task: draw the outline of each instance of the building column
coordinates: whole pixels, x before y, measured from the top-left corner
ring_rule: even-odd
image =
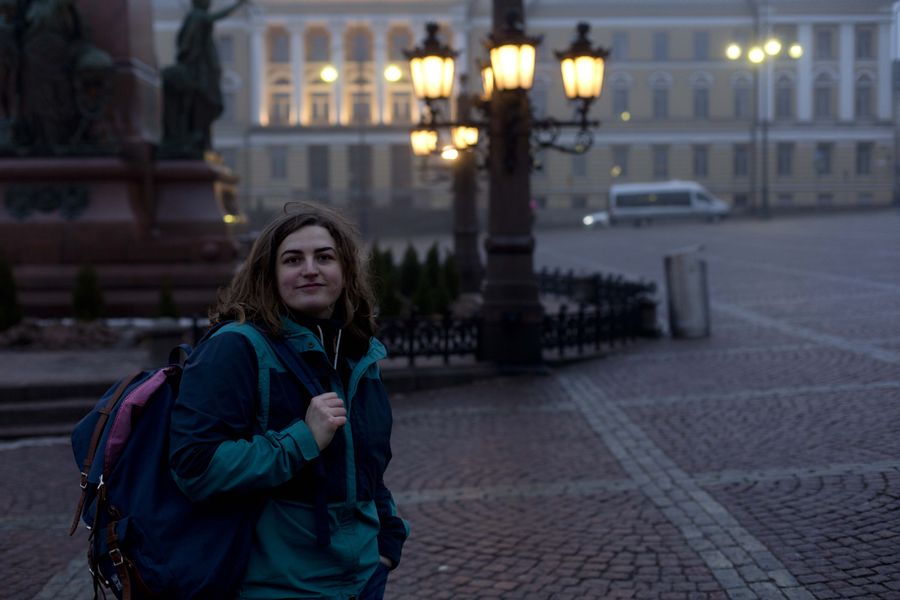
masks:
[[[893,79],[892,63],[900,57],[893,53],[896,41],[891,39],[892,27],[888,24],[881,24],[878,29],[879,46],[878,51],[877,93],[876,100],[876,114],[878,119],[887,121],[893,119],[892,94]],[[900,9],[900,3],[897,3],[898,9]]]
[[[348,121],[343,113],[345,84],[348,76],[347,67],[345,59],[344,40],[346,29],[346,23],[343,21],[335,21],[331,23],[330,31],[331,35],[331,48],[330,57],[333,65],[338,71],[338,79],[332,84],[333,88],[333,92],[332,105],[334,109],[333,114],[330,119],[332,125],[337,125],[346,124]]]
[[[855,92],[854,63],[854,28],[852,24],[844,23],[839,26],[839,73],[838,80],[839,100],[838,115],[840,121],[852,121],[854,117],[854,98]]]
[[[796,111],[798,121],[807,122],[812,120],[812,89],[813,85],[812,70],[813,35],[812,30],[812,25],[807,23],[797,25],[797,40],[803,49],[803,54],[798,61],[797,74],[796,99],[797,104]]]
[[[385,123],[386,89],[384,76],[387,60],[387,24],[381,20],[372,24],[373,35],[374,93],[374,124],[381,124]]]
[[[421,20],[413,20],[410,25],[412,33],[412,47],[418,47],[426,36],[426,22]],[[422,102],[417,102],[413,94],[412,98],[410,118],[413,124],[418,123],[423,117],[423,113]]]
[[[250,101],[251,125],[268,125],[268,108],[264,100],[265,86],[265,25],[261,23],[255,23],[251,32],[250,49]]]
[[[292,93],[291,124],[297,126],[305,124],[306,120],[303,113],[304,104],[303,100],[305,69],[305,46],[303,42],[304,23],[300,22],[291,25],[290,29],[291,41],[290,55],[292,68]]]
[[[460,74],[480,78],[480,73],[470,73],[469,57],[468,46],[469,34],[466,21],[462,20],[454,20],[451,25],[455,35],[453,42],[451,46],[457,49],[458,53],[456,61],[456,77],[458,82]],[[459,84],[454,87],[454,92],[457,96],[467,92]],[[455,114],[451,117],[458,120],[459,114]]]

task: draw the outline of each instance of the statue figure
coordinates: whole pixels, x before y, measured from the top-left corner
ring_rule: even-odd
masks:
[[[97,141],[86,135],[96,123],[105,117],[103,111],[112,93],[111,80],[113,72],[112,60],[107,53],[90,44],[85,36],[81,18],[74,0],[19,0],[19,13],[21,20],[17,23],[19,67],[16,103],[18,107],[14,127],[14,141],[20,153],[37,155],[82,153],[98,151],[92,144]]]
[[[20,130],[26,145],[34,147],[39,151],[53,150],[66,143],[68,135],[77,122],[77,109],[71,92],[70,69],[74,56],[75,43],[82,40],[82,27],[80,17],[72,0],[31,0],[25,12],[24,19],[25,29],[21,39],[21,99]]]
[[[193,8],[186,16],[177,36],[177,47],[176,64],[165,68],[162,73],[164,98],[162,151],[164,155],[184,157],[201,157],[205,151],[211,149],[211,124],[223,112],[223,101],[220,83],[221,69],[213,36],[215,21],[226,17],[248,0],[240,0],[217,12],[209,12],[210,0],[193,0]]]
[[[17,42],[16,20],[17,9],[16,0],[0,0],[0,121],[10,121],[15,115],[15,109],[16,95],[15,84],[18,72],[19,52]]]

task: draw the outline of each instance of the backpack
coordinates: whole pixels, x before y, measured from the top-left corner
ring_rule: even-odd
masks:
[[[218,496],[200,503],[192,503],[175,483],[168,463],[170,416],[177,397],[184,362],[179,360],[179,352],[189,356],[192,348],[184,344],[174,348],[165,367],[130,374],[113,385],[73,430],[72,443],[75,459],[81,470],[81,495],[69,533],[73,535],[81,519],[90,531],[88,561],[93,578],[95,600],[103,587],[110,589],[117,598],[127,600],[150,599],[225,598],[233,595],[243,575],[252,544],[253,530],[266,498],[261,494],[234,494]],[[213,327],[197,345],[222,331],[234,331],[246,336],[259,354],[262,347],[270,346],[313,396],[322,393],[320,384],[283,341],[273,340],[252,325],[231,323]],[[266,431],[268,406],[259,406],[258,419],[262,431]]]

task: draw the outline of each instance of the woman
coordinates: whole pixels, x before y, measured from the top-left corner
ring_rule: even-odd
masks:
[[[399,516],[382,478],[390,458],[391,412],[376,363],[386,352],[374,336],[373,299],[353,227],[337,213],[317,206],[304,205],[273,220],[258,237],[246,262],[213,313],[212,323],[232,321],[245,325],[227,324],[196,349],[187,364],[172,420],[170,457],[173,473],[183,491],[196,502],[221,494],[262,494],[262,507],[238,598],[382,598],[388,571],[397,567],[409,527]],[[327,391],[316,395],[306,390],[266,344],[253,344],[247,322],[266,332],[271,340],[284,340]]]

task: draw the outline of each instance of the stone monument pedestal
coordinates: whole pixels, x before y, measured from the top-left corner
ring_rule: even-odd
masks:
[[[0,159],[0,247],[14,267],[20,302],[27,316],[71,316],[72,291],[78,269],[90,264],[97,272],[108,316],[155,316],[158,311],[161,286],[168,284],[181,314],[205,314],[208,306],[214,302],[218,288],[228,283],[237,265],[237,247],[226,215],[237,215],[234,197],[235,177],[224,167],[203,161],[162,161],[144,166],[117,157]]]

